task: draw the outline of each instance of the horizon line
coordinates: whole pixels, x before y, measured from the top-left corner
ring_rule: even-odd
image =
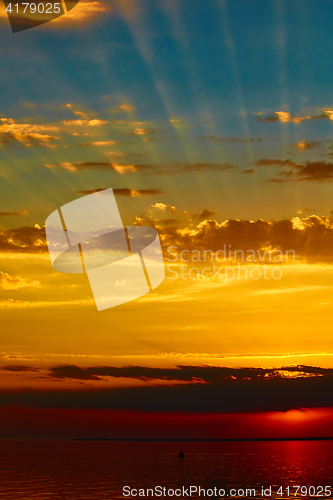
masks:
[[[275,441],[316,441],[333,440],[333,436],[329,437],[293,437],[271,438],[73,438],[72,441],[101,441],[124,442],[192,442],[236,442]]]

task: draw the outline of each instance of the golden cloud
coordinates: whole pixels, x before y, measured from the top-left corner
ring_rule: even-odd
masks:
[[[306,120],[316,120],[329,119],[333,119],[333,111],[327,110],[323,110],[323,112],[319,114],[314,115],[298,116],[291,116],[290,112],[280,111],[275,111],[273,115],[266,117],[262,117],[263,113],[258,113],[256,119],[258,121],[262,123],[270,123],[277,122],[286,123],[290,122],[296,124],[301,123]]]
[[[73,23],[84,23],[90,20],[96,16],[110,11],[110,7],[103,2],[98,1],[80,0],[80,2],[71,10],[65,15],[54,20],[53,23],[71,24]]]
[[[142,225],[156,228],[160,236],[165,255],[170,257],[166,249],[171,246],[176,248],[175,253],[180,252],[184,249],[191,251],[202,251],[209,250],[213,252],[223,249],[224,245],[234,250],[245,251],[266,252],[267,259],[270,251],[285,253],[290,250],[295,253],[296,262],[303,263],[320,263],[333,264],[332,252],[333,244],[333,216],[327,216],[309,215],[305,217],[296,217],[290,220],[270,221],[259,219],[254,221],[233,219],[229,219],[219,222],[212,218],[214,214],[208,210],[203,210],[201,214],[192,215],[185,211],[180,211],[174,206],[158,201],[152,205],[150,209],[136,218],[134,225]],[[24,227],[0,231],[0,253],[29,253],[33,254],[47,252],[47,248],[44,228],[36,227]],[[126,188],[115,190],[116,195],[126,196],[130,197],[161,194],[160,190],[155,189],[145,190],[133,190]],[[89,194],[91,191],[81,191],[82,194]]]
[[[82,144],[82,146],[98,146],[96,147],[111,146],[117,144],[118,144],[119,141],[113,140],[110,140],[106,141],[98,141],[86,143]]]
[[[100,126],[105,125],[109,123],[107,120],[93,119],[87,120],[89,119],[79,119],[75,120],[63,120],[63,125],[68,126],[75,126],[73,127],[80,126],[78,127],[87,126]]]
[[[137,170],[136,166],[132,165],[124,164],[119,164],[107,162],[102,162],[98,161],[96,162],[64,162],[57,164],[45,164],[44,166],[51,169],[59,167],[65,170],[73,171],[86,170],[94,170],[98,169],[102,170],[107,169],[111,169],[115,170],[118,174],[124,174],[130,172],[136,172]]]
[[[48,143],[48,142],[59,139],[59,137],[45,133],[48,132],[59,132],[59,127],[52,125],[18,123],[14,120],[10,118],[0,118],[0,135],[4,141],[15,140],[25,144],[27,146],[30,142],[42,144]]]
[[[135,166],[133,165],[127,165],[115,164],[114,162],[113,167],[119,174],[124,174],[130,172],[136,172],[137,170]]]
[[[23,278],[19,276],[12,276],[7,273],[1,272],[0,270],[0,289],[7,290],[16,290],[21,288],[30,287],[37,287],[41,286],[40,282],[35,280],[31,281],[25,278]]]
[[[136,225],[152,226],[158,230],[164,251],[171,246],[175,246],[180,253],[184,248],[191,251],[197,250],[201,252],[208,249],[214,252],[223,249],[224,245],[233,249],[243,251],[265,252],[269,250],[285,253],[291,250],[295,253],[296,262],[313,263],[328,263],[333,264],[332,252],[333,242],[333,217],[312,215],[301,218],[296,217],[291,220],[269,221],[259,219],[254,221],[231,219],[220,222],[208,218],[197,224],[193,221],[194,217],[184,211],[179,212],[175,207],[164,203],[157,203],[148,211],[136,219]]]
[[[299,151],[303,151],[311,149],[315,149],[320,147],[324,141],[311,141],[301,140],[297,145]]]
[[[122,111],[127,112],[133,112],[135,110],[135,106],[131,105],[127,103],[126,103],[119,105],[119,107]]]

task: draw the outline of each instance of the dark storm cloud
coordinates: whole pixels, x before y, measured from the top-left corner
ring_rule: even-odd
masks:
[[[261,166],[290,168],[290,170],[285,170],[278,175],[284,178],[282,179],[275,179],[277,178],[270,179],[266,182],[276,182],[299,181],[322,182],[331,182],[333,179],[333,163],[323,161],[311,162],[307,162],[303,164],[299,164],[288,159],[284,160],[268,159],[262,159],[253,163],[256,166]]]
[[[281,372],[298,373],[302,374],[302,377],[311,376],[333,376],[333,369],[329,369],[314,367],[303,365],[288,367],[283,367],[272,369],[250,368],[236,368],[205,366],[192,366],[182,365],[170,368],[155,368],[139,366],[114,367],[110,366],[94,367],[81,367],[74,365],[60,365],[50,369],[49,373],[50,377],[61,379],[94,380],[100,380],[105,377],[138,379],[146,381],[151,380],[162,380],[188,382],[198,382],[208,384],[220,384],[230,380],[249,380],[253,381],[262,378],[281,378]]]
[[[309,162],[304,165],[297,165],[297,170],[295,174],[297,180],[314,181],[321,182],[332,181],[333,177],[333,163],[322,162]]]
[[[10,365],[1,367],[0,366],[0,370],[4,371],[15,372],[38,372],[42,370],[38,367],[31,366],[25,365]]]
[[[173,368],[121,367],[96,367],[58,366],[50,369],[49,378],[61,381],[65,379],[84,381],[97,381],[104,377],[126,378],[144,380],[174,381],[176,385],[121,388],[104,390],[67,391],[59,389],[51,392],[42,391],[6,393],[0,393],[0,405],[8,405],[14,402],[18,405],[48,408],[85,408],[163,412],[183,411],[188,412],[226,412],[286,411],[296,408],[333,407],[333,370],[306,366],[282,367],[274,369],[210,367],[212,366],[182,366]],[[295,378],[284,378],[284,372],[295,375]],[[300,371],[303,376],[296,376]]]
[[[100,380],[104,377],[127,378],[142,380],[157,380],[180,381],[191,382],[198,381],[206,383],[213,383],[219,382],[235,373],[240,371],[227,368],[200,366],[179,366],[175,368],[154,368],[138,366],[118,367],[90,367],[84,368],[72,365],[62,365],[50,369],[50,377],[84,380]],[[258,376],[260,372],[256,372],[251,369],[247,369],[241,373],[248,375]]]

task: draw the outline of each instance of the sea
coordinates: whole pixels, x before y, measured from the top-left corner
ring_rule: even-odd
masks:
[[[158,442],[68,441],[1,441],[0,446],[0,499],[11,500],[88,500],[134,498],[329,498],[333,495],[333,441],[275,441],[253,442]],[[182,451],[184,458],[178,456]]]

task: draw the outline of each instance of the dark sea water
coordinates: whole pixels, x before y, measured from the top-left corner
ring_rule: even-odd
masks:
[[[0,442],[0,499],[12,500],[49,499],[92,500],[126,498],[173,498],[169,496],[123,496],[123,487],[127,485],[135,489],[159,486],[173,489],[194,486],[210,489],[225,489],[230,498],[230,488],[256,488],[256,496],[235,496],[235,498],[261,498],[261,487],[273,486],[271,498],[288,498],[287,489],[282,496],[276,494],[279,487],[290,487],[289,498],[309,498],[320,493],[319,498],[330,498],[328,493],[317,489],[304,490],[295,497],[292,485],[309,486],[328,486],[333,484],[333,441],[306,442],[302,441],[272,442],[110,442],[8,442]],[[186,455],[184,459],[177,458],[181,451]],[[223,498],[216,494],[209,498]],[[182,494],[178,498],[191,498]],[[193,493],[192,498],[198,498],[198,494]]]

